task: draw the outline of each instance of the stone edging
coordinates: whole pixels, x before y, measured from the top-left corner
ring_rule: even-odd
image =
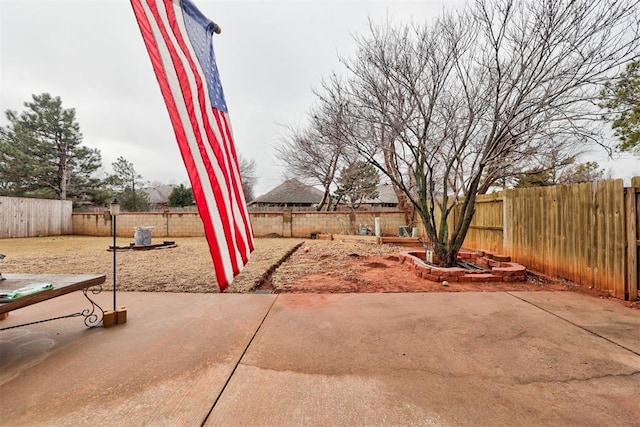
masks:
[[[459,259],[466,261],[487,269],[482,271],[472,271],[458,267],[454,267],[448,268],[431,265],[424,262],[425,256],[425,251],[408,251],[399,253],[400,263],[409,265],[416,276],[432,281],[465,282],[520,282],[526,280],[526,268],[522,265],[517,263],[511,262],[510,257],[506,256],[487,254],[483,252],[459,252]]]

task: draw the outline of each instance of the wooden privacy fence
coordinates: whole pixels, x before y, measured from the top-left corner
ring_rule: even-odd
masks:
[[[72,201],[41,199],[5,197],[0,195],[0,238],[29,237],[72,234],[73,230],[72,221]]]
[[[624,188],[622,180],[603,181],[563,186],[544,187],[507,190],[501,193],[480,196],[476,205],[476,213],[464,244],[466,248],[480,249],[510,255],[512,259],[546,275],[563,278],[607,292],[619,298],[636,300],[638,292],[638,263],[640,192],[640,177],[635,177],[630,188]]]

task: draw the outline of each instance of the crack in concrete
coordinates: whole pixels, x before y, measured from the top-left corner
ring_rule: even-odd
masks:
[[[214,401],[210,409],[202,421],[201,426],[202,427],[205,425],[208,419],[213,411],[219,400],[224,393],[229,383],[233,377],[237,369],[252,343],[261,328],[274,305],[277,300],[279,295],[276,295],[266,312],[260,323],[247,343],[242,353],[238,359],[215,400]]]
[[[594,331],[586,327],[571,321],[564,317],[532,302],[518,296],[510,292],[506,293],[517,299],[535,307],[560,319],[574,326],[587,332],[613,344],[640,357],[640,353],[630,348]]]
[[[547,381],[543,380],[523,381],[519,381],[516,383],[522,385],[543,384],[562,384],[579,383],[593,381],[597,381],[602,379],[613,378],[621,378],[639,376],[640,378],[640,371],[636,371],[629,373],[624,373],[616,374],[612,373],[596,376],[592,376],[581,378],[576,377],[567,379]]]

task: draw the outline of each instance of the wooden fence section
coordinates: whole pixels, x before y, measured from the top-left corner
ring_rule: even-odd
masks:
[[[513,258],[521,261],[531,268],[554,277],[562,277],[603,290],[609,290],[618,297],[624,297],[625,269],[624,200],[623,180],[614,180],[568,186],[559,186],[521,190],[508,190],[506,196],[507,210],[513,214],[508,218],[507,233],[508,247]]]
[[[617,180],[561,186],[505,190],[505,192],[479,197],[474,218],[464,246],[508,255],[532,269],[554,277],[562,277],[602,291],[607,291],[619,298],[636,300],[638,285],[638,222],[640,178],[634,178],[631,188],[624,188],[622,180]]]
[[[0,196],[0,238],[29,237],[72,234],[73,230],[72,221],[72,201],[25,198],[17,198]]]
[[[503,197],[502,193],[492,193],[494,194],[482,195],[477,197],[475,206],[476,212],[472,221],[464,243],[465,247],[478,248],[495,253],[504,254],[504,235],[503,231],[504,225],[504,211]]]

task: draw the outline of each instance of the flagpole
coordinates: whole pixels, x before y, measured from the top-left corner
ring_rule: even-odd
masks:
[[[120,204],[117,198],[114,198],[110,206],[110,212],[113,224],[113,274],[113,311],[116,312],[116,273],[117,275],[116,266],[116,251],[117,253],[116,239],[117,229],[116,220],[120,210]]]

